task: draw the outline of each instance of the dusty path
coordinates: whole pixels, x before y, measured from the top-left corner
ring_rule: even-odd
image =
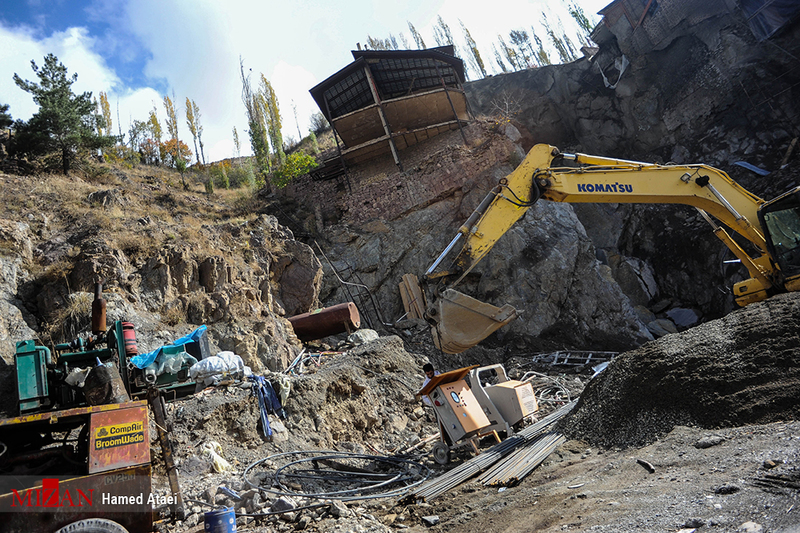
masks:
[[[589,448],[579,441],[570,441],[518,486],[499,492],[497,488],[484,488],[476,482],[468,483],[432,502],[432,506],[409,510],[414,514],[439,515],[441,524],[432,528],[412,527],[409,531],[459,532],[464,531],[523,532],[587,531],[656,533],[696,528],[699,533],[705,531],[736,531],[747,522],[759,524],[764,532],[800,532],[800,422],[790,422],[712,431],[683,427],[676,428],[666,438],[646,447],[621,451],[605,451]],[[721,437],[721,444],[698,449],[695,444],[707,437]],[[651,474],[637,459],[650,463],[656,470]]]

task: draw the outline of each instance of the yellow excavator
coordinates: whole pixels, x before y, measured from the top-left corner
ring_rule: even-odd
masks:
[[[562,153],[552,145],[540,144],[533,147],[520,165],[491,191],[462,226],[456,236],[425,273],[423,283],[429,295],[423,291],[413,275],[404,276],[400,291],[409,316],[419,316],[430,322],[435,345],[445,353],[459,353],[473,346],[518,316],[519,311],[507,304],[499,308],[453,290],[523,214],[540,199],[558,202],[585,203],[633,203],[682,204],[694,206],[709,223],[715,233],[749,271],[750,279],[734,284],[733,291],[736,302],[742,306],[763,300],[774,294],[800,290],[800,187],[791,190],[768,202],[747,191],[722,171],[702,164],[682,165],[663,165],[580,154]],[[460,243],[461,247],[447,270],[436,271],[440,264]],[[747,252],[718,222],[723,224],[746,240]]]

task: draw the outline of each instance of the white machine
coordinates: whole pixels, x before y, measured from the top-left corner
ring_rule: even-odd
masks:
[[[433,459],[442,464],[448,463],[450,450],[470,443],[477,454],[477,440],[484,435],[494,434],[499,441],[498,432],[503,432],[508,436],[513,435],[513,427],[538,409],[531,383],[509,380],[502,365],[494,365],[483,367],[475,365],[443,373],[433,378],[419,393],[429,396],[439,423],[441,441],[433,447]],[[483,373],[497,378],[498,384],[484,386],[480,381]],[[465,381],[468,375],[471,386]]]
[[[507,437],[513,435],[513,427],[538,410],[538,406],[531,383],[526,381],[509,380],[502,363],[471,369],[468,375],[472,392],[492,424],[484,431],[492,431],[505,432]],[[483,380],[488,377],[494,378],[495,384],[485,386]]]

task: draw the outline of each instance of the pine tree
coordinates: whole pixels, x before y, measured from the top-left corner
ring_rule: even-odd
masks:
[[[20,120],[15,124],[16,136],[14,142],[14,150],[19,153],[27,153],[33,155],[42,155],[55,151],[59,153],[63,172],[68,175],[73,163],[81,150],[94,150],[113,145],[115,137],[98,135],[95,130],[97,124],[102,118],[96,112],[91,92],[85,92],[79,95],[73,94],[71,86],[77,79],[77,72],[68,78],[66,67],[52,54],[47,54],[42,67],[31,61],[32,69],[39,79],[39,83],[21,79],[15,72],[13,79],[15,84],[23,90],[31,94],[39,109],[26,124]]]
[[[0,129],[5,129],[9,127],[13,122],[12,116],[8,113],[9,108],[9,104],[0,104]]]

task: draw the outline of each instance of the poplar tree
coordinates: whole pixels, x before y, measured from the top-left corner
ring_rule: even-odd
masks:
[[[245,74],[243,63],[240,57],[240,70],[242,82],[242,99],[245,106],[246,115],[248,123],[248,133],[252,150],[256,160],[256,165],[260,173],[268,173],[271,169],[267,129],[265,110],[259,95],[253,91],[251,84],[249,75]]]
[[[574,47],[562,28],[561,35],[559,37],[551,27],[547,18],[546,14],[542,11],[542,23],[548,36],[557,52],[562,63],[570,62],[576,59]]]
[[[513,70],[516,71],[520,69],[520,66],[517,59],[517,55],[515,51],[510,47],[506,44],[502,36],[498,35],[498,39],[500,46],[500,50],[505,58],[508,62]]]
[[[440,15],[437,15],[437,25],[433,26],[434,38],[439,46],[445,46],[449,45],[453,46],[455,58],[456,57],[463,60],[459,51],[459,49],[454,40],[449,27]],[[469,79],[469,70],[466,63],[465,66],[465,76]]]
[[[508,73],[508,68],[507,68],[502,56],[498,50],[496,44],[492,44],[493,48],[494,56],[496,64],[500,67],[502,73]]]
[[[422,37],[411,22],[407,21],[408,26],[411,33],[412,37],[415,42],[418,49],[422,50],[427,48],[424,41]]]
[[[232,132],[235,151],[235,157],[238,159],[241,155],[241,144],[237,129],[234,125]]]
[[[283,139],[281,131],[282,125],[282,119],[279,108],[277,96],[270,83],[262,73],[261,76],[260,95],[261,104],[265,112],[267,128],[274,155],[280,168],[285,163],[285,154],[283,148]]]
[[[535,52],[535,56],[539,65],[541,66],[550,65],[551,61],[548,52],[544,48],[542,40],[538,36],[532,26],[531,31],[532,37],[537,46],[537,50]]]
[[[516,48],[515,51],[518,61],[518,65],[522,68],[528,68],[530,65],[530,60],[533,54],[533,52],[527,32],[524,30],[511,30],[509,34],[509,38],[512,45]]]
[[[594,28],[594,26],[585,13],[582,7],[580,7],[577,3],[573,3],[568,6],[568,11],[579,27],[582,33],[579,36],[584,43],[588,45],[591,41],[590,36]]]
[[[157,164],[159,164],[164,161],[165,153],[164,145],[162,142],[163,131],[157,116],[157,110],[154,104],[154,108],[149,112],[148,124],[151,135],[151,138],[155,146],[150,146],[148,150],[155,159]]]
[[[199,125],[200,112],[196,103],[187,97],[185,102],[186,108],[186,119],[187,125],[193,137],[195,150],[195,154],[201,154],[198,150],[198,138],[199,132],[203,129]],[[205,164],[204,157],[203,159],[203,164]]]
[[[111,113],[110,106],[106,92],[100,92],[99,95],[101,112],[104,119],[105,124],[105,128],[101,127],[98,132],[102,136],[104,128],[105,130],[105,134],[110,134],[112,127],[112,118]]]
[[[166,115],[166,120],[167,132],[171,139],[178,139],[178,123],[175,109],[172,101],[169,96],[164,96],[163,99]]]
[[[477,46],[469,31],[461,20],[459,18],[459,22],[463,30],[468,49],[471,55],[474,65],[473,69],[480,73],[481,78],[485,78],[487,74],[484,63]]]

